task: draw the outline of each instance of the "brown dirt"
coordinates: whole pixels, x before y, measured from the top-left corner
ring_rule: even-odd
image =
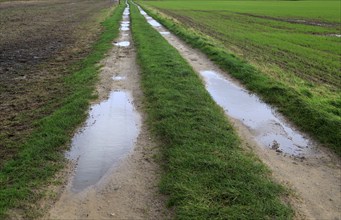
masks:
[[[97,88],[99,98],[93,104],[98,103],[106,99],[111,91],[123,90],[132,92],[134,105],[142,117],[142,126],[133,151],[117,165],[111,168],[100,181],[100,182],[86,189],[79,193],[75,193],[71,191],[72,175],[69,178],[69,183],[63,190],[57,202],[50,205],[50,209],[44,217],[44,219],[167,219],[171,218],[171,214],[165,206],[165,198],[159,194],[159,185],[161,170],[158,164],[160,156],[158,143],[151,136],[146,125],[145,118],[142,107],[143,96],[139,84],[139,71],[136,61],[136,54],[134,46],[126,47],[114,47],[106,59],[102,63],[103,66],[101,71],[100,78]],[[117,41],[132,41],[129,31],[125,31]],[[118,76],[125,78],[123,80],[115,81],[111,77]]]
[[[278,153],[270,148],[265,147],[256,142],[253,132],[239,121],[229,117],[239,136],[245,149],[250,150],[256,154],[269,168],[272,172],[275,180],[288,188],[292,192],[289,197],[284,200],[289,200],[295,212],[295,219],[341,219],[341,159],[322,146],[318,146],[317,154],[312,155],[308,155],[304,158],[297,158]],[[193,68],[197,72],[207,70],[211,70],[217,72],[224,73],[224,71],[211,62],[204,54],[197,50],[192,48],[172,34],[163,36],[172,46],[176,48],[179,52]],[[231,78],[225,73],[225,76],[241,86],[237,81]],[[157,31],[169,31],[162,27]]]
[[[0,165],[16,155],[19,144],[31,130],[34,126],[33,122],[52,112],[58,106],[61,99],[66,96],[69,91],[62,80],[69,72],[72,63],[86,56],[89,50],[89,46],[96,38],[100,30],[99,20],[103,19],[104,15],[100,10],[111,7],[112,2],[105,0],[94,1],[90,0],[80,1],[53,0],[49,1],[30,1],[0,2],[0,121]]]

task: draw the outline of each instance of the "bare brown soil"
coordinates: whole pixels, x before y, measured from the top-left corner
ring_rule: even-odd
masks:
[[[56,0],[44,1],[30,1],[0,2],[0,121],[0,168],[3,163],[16,155],[20,143],[34,126],[33,122],[49,113],[58,106],[61,99],[66,96],[69,90],[64,83],[63,79],[70,71],[70,65],[87,55],[91,44],[96,38],[100,32],[100,20],[104,18],[103,9],[109,9],[113,2],[105,0],[87,0],[83,1],[79,0],[70,1],[62,0]]]

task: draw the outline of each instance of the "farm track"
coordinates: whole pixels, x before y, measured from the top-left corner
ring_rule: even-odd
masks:
[[[274,178],[282,184],[293,190],[293,193],[290,198],[290,202],[295,210],[295,218],[300,219],[337,219],[340,217],[341,201],[340,193],[341,167],[340,159],[327,149],[320,146],[316,146],[317,153],[312,154],[301,157],[297,157],[279,153],[261,144],[255,140],[255,131],[244,125],[242,121],[231,117],[227,111],[227,115],[237,131],[243,143],[245,149],[249,149],[258,155],[263,162],[272,170]],[[197,73],[207,70],[212,70],[221,74],[222,72],[225,77],[229,75],[211,62],[206,56],[196,49],[193,49],[162,26],[153,24],[152,20],[148,22],[167,40],[169,44],[176,48]],[[233,81],[237,84],[240,84],[229,78],[228,80]]]
[[[97,105],[108,99],[109,95],[112,91],[127,91],[132,94],[133,104],[136,109],[142,116],[142,124],[139,135],[134,144],[134,149],[123,159],[105,174],[103,178],[96,184],[78,193],[72,192],[72,183],[74,176],[70,174],[70,180],[61,193],[58,201],[43,218],[60,219],[102,219],[106,218],[121,219],[166,219],[173,216],[165,206],[165,199],[158,194],[161,169],[155,160],[159,155],[159,143],[153,139],[146,125],[146,118],[142,106],[143,95],[140,88],[139,68],[136,63],[136,53],[129,29],[121,32],[118,42],[130,42],[130,46],[118,46],[112,49],[105,60],[101,64],[103,65],[100,75],[100,81],[97,88],[99,98],[91,104]],[[290,202],[297,211],[296,215],[297,219],[308,218],[339,218],[340,203],[340,184],[334,184],[340,182],[340,160],[332,155],[328,150],[319,149],[317,155],[298,158],[287,156],[270,149],[265,148],[255,141],[252,132],[239,121],[230,117],[229,119],[237,130],[245,148],[254,152],[270,167],[276,180],[294,190],[296,194],[290,198]],[[160,32],[171,45],[176,48],[197,73],[207,68],[222,73],[224,72],[209,61],[206,56],[190,47],[159,25],[156,29]],[[73,167],[78,166],[76,161]]]

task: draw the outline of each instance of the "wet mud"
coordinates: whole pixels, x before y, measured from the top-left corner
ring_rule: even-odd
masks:
[[[261,101],[256,95],[249,92],[236,80],[232,78],[226,73],[210,61],[204,54],[197,50],[192,48],[171,33],[166,35],[161,33],[168,32],[168,30],[162,26],[156,26],[152,25],[174,48],[176,48],[202,79],[208,91],[216,102],[224,109],[227,116],[240,137],[243,146],[245,150],[254,152],[272,171],[272,174],[275,180],[289,188],[293,191],[291,195],[288,199],[295,211],[294,219],[340,219],[341,201],[341,163],[340,159],[327,149],[315,142],[308,136],[298,131],[294,126],[278,113],[275,109]],[[149,23],[154,23],[150,17],[139,7],[141,13]]]

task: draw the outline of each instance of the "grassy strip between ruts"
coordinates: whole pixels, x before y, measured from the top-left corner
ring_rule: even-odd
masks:
[[[0,218],[4,218],[8,209],[18,208],[25,210],[29,209],[29,205],[36,201],[41,195],[37,189],[45,184],[63,165],[64,158],[63,153],[75,128],[86,118],[86,113],[90,99],[94,98],[93,92],[95,83],[97,80],[97,74],[99,69],[98,62],[104,58],[105,54],[112,46],[111,41],[118,36],[119,31],[119,22],[122,16],[124,5],[122,4],[114,10],[113,14],[102,23],[104,29],[98,40],[94,45],[90,54],[73,68],[77,70],[66,79],[65,83],[72,88],[72,95],[66,97],[61,108],[55,110],[54,113],[38,122],[38,127],[21,147],[21,151],[16,158],[6,163],[0,173]]]
[[[223,69],[227,71],[234,77],[241,81],[248,89],[260,95],[264,101],[277,107],[277,109],[287,117],[304,131],[310,134],[324,145],[329,147],[335,151],[340,157],[341,153],[341,121],[327,116],[311,106],[304,100],[298,92],[289,88],[282,83],[268,77],[252,66],[234,55],[220,48],[207,37],[187,28],[171,19],[167,18],[156,11],[152,10],[148,7],[144,7],[146,12],[175,34],[193,47],[199,49]]]
[[[164,166],[165,170],[161,184],[161,191],[169,196],[169,205],[175,206],[176,219],[287,219],[293,215],[290,208],[281,202],[280,197],[284,192],[283,188],[273,182],[269,177],[269,172],[263,164],[252,155],[247,153],[240,148],[240,142],[225,116],[223,110],[216,105],[205,89],[199,77],[174,48],[170,46],[167,41],[149,25],[136,7],[132,5],[131,10],[133,39],[137,48],[138,59],[141,69],[142,87],[146,97],[146,106],[150,127],[163,144],[162,150],[164,158]]]

